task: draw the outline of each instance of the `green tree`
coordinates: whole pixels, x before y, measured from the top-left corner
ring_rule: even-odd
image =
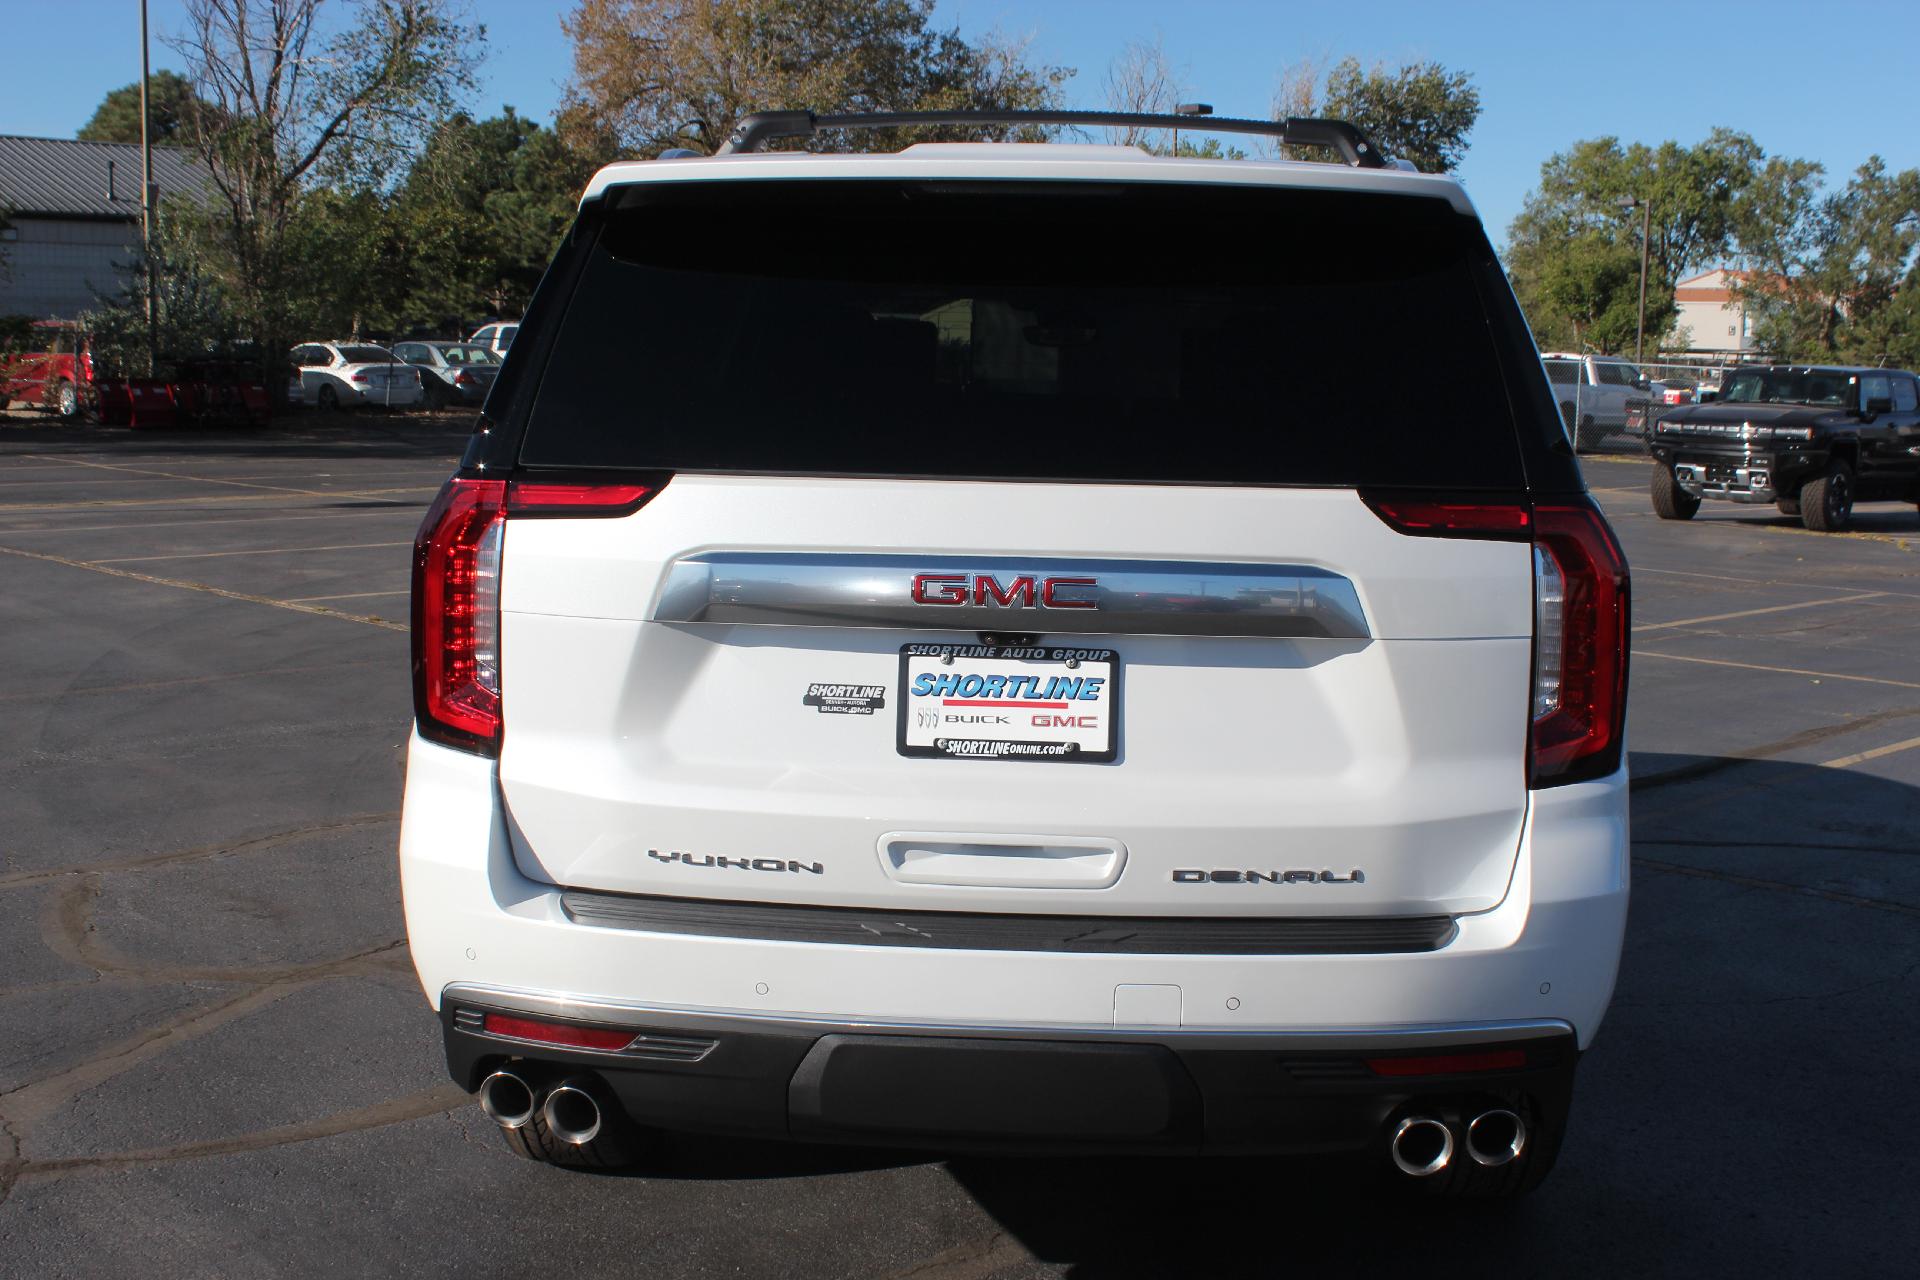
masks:
[[[1434,61],[1365,67],[1355,58],[1347,56],[1322,73],[1323,64],[1310,59],[1283,71],[1273,104],[1274,117],[1317,116],[1346,120],[1363,130],[1389,156],[1409,160],[1424,173],[1456,170],[1469,148],[1468,138],[1480,114],[1480,95],[1470,73],[1451,70]],[[1328,160],[1336,157],[1321,148],[1291,148],[1297,158]]]
[[[1582,141],[1544,162],[1539,183],[1510,227],[1506,261],[1521,300],[1541,340],[1555,347],[1576,340],[1619,351],[1634,331],[1630,324],[1624,335],[1603,317],[1638,313],[1641,212],[1624,206],[1629,197],[1648,204],[1647,335],[1655,345],[1674,318],[1673,285],[1688,272],[1723,260],[1730,249],[1740,200],[1754,181],[1764,153],[1749,135],[1719,128],[1693,147],[1673,141],[1625,146],[1612,137]],[[1631,256],[1634,270],[1623,278],[1616,266]],[[1569,281],[1574,274],[1584,281],[1578,288]]]
[[[156,348],[163,360],[232,352],[240,337],[225,287],[210,260],[193,207],[168,202],[161,207],[155,223],[154,257]],[[146,303],[149,275],[141,254],[122,267],[126,290],[99,297],[95,307],[81,316],[81,323],[89,331],[97,372],[108,377],[145,376],[149,370]]]
[[[153,72],[149,80],[148,97],[152,141],[156,144],[183,144],[188,141],[185,132],[202,109],[187,78],[171,70]],[[86,125],[76,135],[79,140],[138,144],[141,140],[140,85],[136,82],[109,92]]]
[[[196,96],[188,134],[211,173],[213,190],[202,218],[236,317],[260,348],[271,387],[284,386],[275,369],[307,318],[299,287],[319,284],[313,261],[301,255],[317,246],[347,253],[333,264],[356,273],[395,275],[403,266],[359,226],[368,201],[321,204],[299,222],[302,201],[324,186],[343,192],[373,193],[387,187],[469,90],[483,29],[472,26],[451,0],[349,0],[339,15],[322,22],[323,0],[186,0],[186,29],[169,42],[184,61]],[[332,214],[349,220],[341,234],[320,233]]]
[[[1841,190],[1828,192],[1821,188],[1822,167],[1813,161],[1776,159],[1768,163],[1739,206],[1737,224],[1740,262],[1752,271],[1739,288],[1759,315],[1755,337],[1768,349],[1788,359],[1830,360],[1844,357],[1874,364],[1900,353],[1910,359],[1914,352],[1916,245],[1920,243],[1920,170],[1891,173],[1876,155],[1860,166]]]
[[[1364,131],[1391,156],[1409,160],[1422,172],[1449,172],[1457,168],[1468,150],[1468,137],[1480,113],[1480,95],[1469,73],[1449,70],[1437,62],[1410,63],[1394,68],[1378,63],[1364,71],[1357,59],[1349,57],[1336,64],[1328,74],[1323,105],[1324,115],[1350,121]]]
[[[561,25],[573,43],[573,73],[566,101],[586,119],[612,133],[629,155],[650,156],[672,146],[712,151],[727,139],[742,116],[761,110],[809,108],[815,111],[1009,109],[1054,104],[1070,69],[1029,66],[1023,46],[997,38],[968,42],[958,31],[932,28],[933,0],[582,0]],[[890,150],[911,139],[906,131],[859,131],[823,136],[810,145],[825,150]],[[973,130],[973,137],[1015,137],[1017,129]]]

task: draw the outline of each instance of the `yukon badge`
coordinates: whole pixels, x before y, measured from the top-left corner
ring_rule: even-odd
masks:
[[[1304,869],[1264,871],[1232,869],[1176,869],[1171,872],[1171,880],[1176,883],[1206,883],[1227,884],[1231,883],[1312,884],[1359,884],[1365,881],[1364,873],[1356,868],[1343,875],[1325,869],[1317,871]]]
[[[824,874],[824,864],[790,859],[759,858],[751,859],[709,855],[695,855],[676,850],[663,851],[649,848],[648,853],[651,858],[666,863],[678,863],[683,866],[773,872],[807,872],[817,875]]]

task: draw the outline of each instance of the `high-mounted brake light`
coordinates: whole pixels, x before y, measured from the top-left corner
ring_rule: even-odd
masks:
[[[457,477],[448,481],[429,509],[415,541],[412,586],[412,643],[416,719],[421,735],[449,746],[490,755],[498,752],[503,726],[500,666],[500,576],[507,520],[542,517],[590,518],[629,515],[659,492],[665,478],[650,484],[524,482]]]
[[[1627,564],[1611,529],[1588,498],[1547,503],[1455,501],[1422,497],[1363,492],[1362,498],[1389,527],[1413,536],[1531,541],[1535,605],[1533,678],[1529,714],[1528,786],[1538,788],[1603,777],[1619,768],[1624,733],[1628,656],[1630,585]]]

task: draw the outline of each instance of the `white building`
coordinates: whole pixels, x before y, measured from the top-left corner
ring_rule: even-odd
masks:
[[[70,319],[98,305],[98,297],[124,292],[126,267],[136,258],[140,241],[140,148],[136,145],[0,135],[0,212],[11,225],[0,232],[0,315],[23,315],[36,319]],[[176,148],[155,147],[153,153],[154,180],[161,200],[178,196],[200,198],[207,173],[195,160]]]
[[[1705,354],[1744,353],[1753,350],[1753,326],[1755,318],[1734,287],[1736,283],[1751,278],[1751,273],[1716,268],[1676,283],[1675,291],[1678,343],[1690,352]]]

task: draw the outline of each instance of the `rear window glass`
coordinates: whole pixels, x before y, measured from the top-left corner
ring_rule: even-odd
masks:
[[[1472,262],[1485,237],[1441,200],[1291,190],[1144,185],[845,182],[666,184],[631,188],[601,227],[555,337],[527,425],[520,462],[532,466],[1029,479],[1518,487],[1524,481],[1494,333],[1475,287]]]
[[[342,346],[339,350],[344,362],[351,364],[392,362],[395,357],[385,349],[374,346]]]

